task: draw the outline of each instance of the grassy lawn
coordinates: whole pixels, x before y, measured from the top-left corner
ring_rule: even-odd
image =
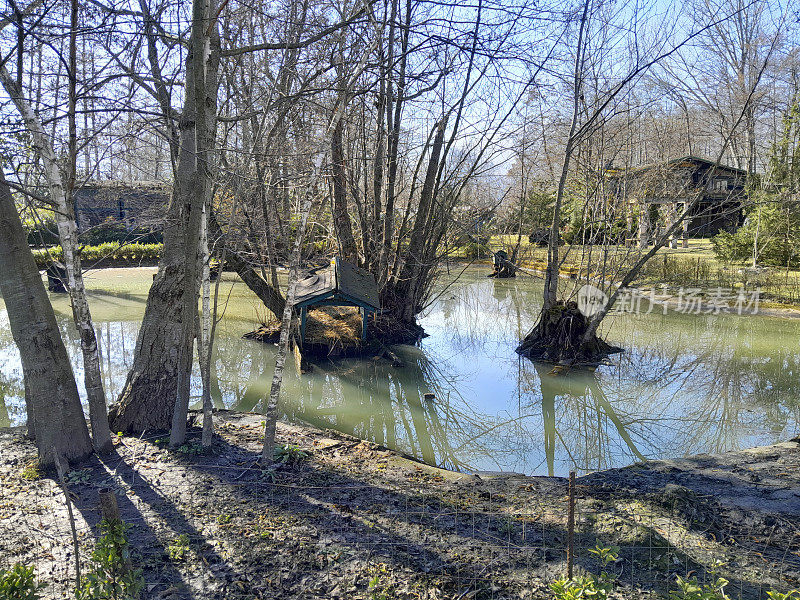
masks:
[[[748,264],[727,264],[716,259],[710,238],[689,239],[688,248],[661,248],[643,269],[637,282],[638,285],[667,285],[699,288],[709,291],[720,289],[761,288],[761,297],[766,304],[783,305],[800,305],[800,270],[772,267],[757,275],[748,271]],[[639,249],[622,246],[604,247],[600,246],[562,245],[561,249],[562,257],[566,255],[561,271],[563,275],[574,277],[585,276],[590,256],[593,273],[597,276],[601,257],[605,259],[611,279],[618,279],[626,267],[634,262],[641,255]],[[524,268],[542,271],[546,266],[547,249],[529,243],[527,236],[522,236],[518,264]],[[450,259],[462,260],[466,259],[487,262],[491,260],[491,255],[485,252],[478,255],[477,246],[452,249]],[[491,251],[506,250],[510,254],[517,242],[517,235],[492,235],[487,246]]]

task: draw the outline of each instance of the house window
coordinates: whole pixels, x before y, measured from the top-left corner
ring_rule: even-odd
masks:
[[[716,178],[713,183],[713,190],[719,192],[723,192],[729,190],[729,180],[725,178]]]

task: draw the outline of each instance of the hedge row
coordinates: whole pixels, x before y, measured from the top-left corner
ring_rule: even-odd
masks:
[[[150,228],[140,228],[128,229],[124,224],[116,223],[110,223],[90,228],[79,235],[79,243],[90,246],[94,246],[109,242],[129,243],[151,244],[163,242],[163,234],[159,231],[155,231]],[[27,227],[27,237],[29,245],[36,248],[47,247],[60,244],[56,224],[50,220],[40,224],[31,225]]]
[[[88,267],[99,262],[103,265],[116,264],[128,265],[151,264],[157,262],[161,255],[163,244],[154,243],[152,244],[134,243],[122,245],[118,242],[109,242],[98,245],[82,247],[81,255],[84,266]],[[39,268],[44,269],[54,260],[62,261],[63,252],[61,246],[54,246],[49,248],[33,250],[34,257]]]

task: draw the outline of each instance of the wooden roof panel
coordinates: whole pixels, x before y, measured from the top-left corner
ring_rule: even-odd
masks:
[[[323,296],[335,291],[336,287],[334,268],[331,266],[324,269],[319,270],[297,283],[298,285],[295,297],[295,304],[299,304],[305,302],[314,298]]]
[[[376,283],[372,273],[353,264],[336,258],[337,290],[357,300],[377,309],[380,305],[379,295]]]
[[[299,282],[295,298],[295,305],[304,304],[308,305],[313,304],[315,299],[323,299],[331,295],[340,294],[354,301],[359,304],[363,304],[376,309],[380,308],[379,294],[375,280],[371,273],[337,257],[333,259],[330,266],[318,270]]]

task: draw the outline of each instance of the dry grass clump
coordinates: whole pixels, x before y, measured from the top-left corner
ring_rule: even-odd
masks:
[[[395,363],[401,363],[386,347],[398,344],[416,344],[425,334],[419,325],[400,322],[389,313],[373,315],[368,318],[368,330],[366,340],[361,340],[362,326],[362,318],[358,308],[350,306],[325,306],[308,311],[305,340],[302,349],[303,355],[316,356],[374,356],[388,354]],[[281,322],[274,319],[242,337],[266,343],[278,343],[280,335]]]
[[[330,306],[312,310],[308,314],[306,329],[306,341],[310,343],[318,343],[332,345],[336,343],[357,345],[361,343],[362,319],[358,308],[347,306]]]
[[[350,306],[326,306],[308,311],[305,340],[305,345],[344,346],[360,346],[361,342],[362,319],[358,309]],[[277,318],[263,324],[255,331],[246,335],[245,337],[265,342],[277,342],[280,334],[281,323]]]

